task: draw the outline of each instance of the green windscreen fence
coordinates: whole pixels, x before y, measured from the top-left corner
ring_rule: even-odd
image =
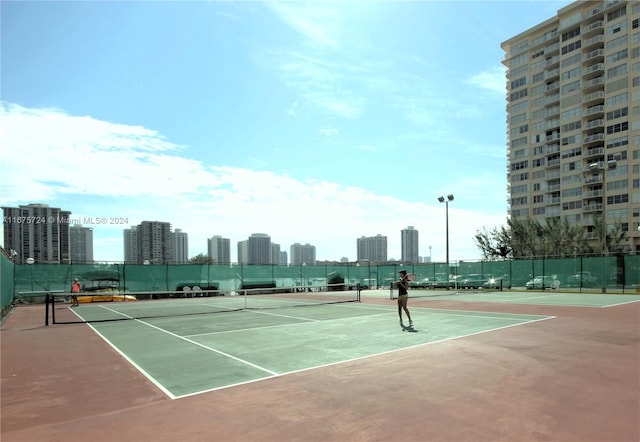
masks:
[[[2,274],[2,307],[17,299],[23,302],[42,302],[47,293],[68,293],[74,279],[78,279],[84,292],[117,291],[121,293],[164,293],[168,295],[196,291],[229,291],[271,287],[324,286],[331,284],[344,284],[345,288],[358,285],[362,288],[387,288],[398,279],[399,270],[404,269],[416,275],[416,282],[426,282],[471,279],[482,282],[494,279],[502,281],[502,287],[526,287],[527,283],[537,277],[549,277],[563,288],[615,288],[635,292],[640,286],[640,255],[555,258],[506,261],[458,261],[448,266],[444,263],[401,264],[345,263],[308,265],[193,264],[185,265],[91,264],[14,264],[4,257],[0,259]]]
[[[0,318],[3,317],[12,304],[14,297],[14,263],[9,260],[3,253],[0,257],[0,301],[1,305],[0,312]]]

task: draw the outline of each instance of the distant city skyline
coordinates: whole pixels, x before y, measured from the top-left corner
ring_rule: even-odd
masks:
[[[138,225],[122,230],[122,245],[124,260],[110,260],[110,262],[119,262],[159,264],[164,263],[183,264],[201,253],[190,255],[188,233],[179,228],[173,229],[172,223],[165,221],[143,221]],[[16,226],[37,226],[25,217],[33,217],[43,221],[60,220],[59,226],[66,227],[67,233],[61,236],[69,238],[69,244],[56,246],[70,257],[65,259],[54,256],[45,260],[38,258],[36,252],[26,252],[33,258],[40,262],[105,262],[109,260],[93,260],[93,229],[79,224],[70,225],[71,220],[80,221],[73,217],[73,211],[55,208],[43,203],[38,203],[13,208],[3,207],[5,223],[14,229],[5,228],[5,244],[19,244],[10,236],[17,234]],[[415,259],[407,255],[399,258],[387,256],[387,237],[379,234],[375,236],[357,238],[354,252],[355,258],[342,256],[330,258],[324,261],[359,261],[382,262],[393,261],[420,262],[419,247],[417,243],[418,231],[412,225],[399,232],[411,253],[415,253]],[[252,264],[287,264],[288,255],[286,251],[281,251],[281,245],[271,241],[271,235],[264,233],[253,233],[247,239],[236,241],[239,259],[234,262]],[[207,239],[207,256],[212,263],[231,263],[230,252],[231,240],[220,235],[215,235]],[[317,261],[316,254],[316,246],[307,242],[303,244],[298,242],[289,246],[292,265],[305,264],[313,264]],[[51,239],[45,232],[41,237],[40,242],[50,243]],[[22,243],[27,245],[26,250],[33,250],[32,246],[23,239]],[[28,238],[29,234],[25,231],[20,237]],[[5,222],[9,219],[16,219],[13,224]]]

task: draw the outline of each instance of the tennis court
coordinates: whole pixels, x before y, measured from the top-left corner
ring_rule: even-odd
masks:
[[[369,290],[356,297],[346,293],[279,294],[273,298],[239,296],[82,304],[72,309],[68,304],[53,304],[57,324],[43,325],[44,306],[24,305],[16,307],[2,325],[2,440],[127,441],[182,441],[383,440],[413,441],[436,440],[477,441],[500,440],[625,441],[640,440],[637,416],[640,412],[640,296],[634,295],[506,292],[445,294],[409,300],[415,326],[401,329],[389,290]]]
[[[406,327],[403,335],[394,307],[351,303],[291,307],[287,304],[273,308],[271,299],[260,309],[235,310],[245,303],[242,299],[215,298],[160,301],[153,305],[133,303],[90,304],[73,310],[73,314],[92,321],[91,326],[101,337],[126,358],[170,397],[176,398],[238,384],[401,350],[409,347],[521,325],[549,318],[544,316],[481,312],[416,310],[414,314],[415,327]],[[134,312],[149,319],[99,322],[107,315],[132,317]],[[226,310],[225,314],[209,314],[205,312]],[[157,318],[158,303],[164,314]],[[180,316],[180,309],[186,309],[190,314]],[[172,310],[177,316],[166,316]]]

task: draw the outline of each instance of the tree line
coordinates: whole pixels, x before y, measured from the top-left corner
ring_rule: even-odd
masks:
[[[619,254],[626,250],[623,241],[626,237],[627,233],[621,222],[617,222],[608,229],[604,229],[602,221],[595,219],[591,239],[601,239],[590,244],[581,224],[569,224],[566,218],[547,218],[542,222],[532,218],[522,219],[507,219],[507,224],[490,230],[485,228],[476,230],[474,241],[477,247],[481,250],[484,260],[528,259],[538,257],[562,257]]]

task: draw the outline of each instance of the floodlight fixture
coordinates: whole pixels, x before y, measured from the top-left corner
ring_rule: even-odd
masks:
[[[448,209],[448,203],[454,200],[454,194],[448,194],[446,200],[444,196],[437,197],[440,203],[445,203],[446,209],[446,254],[447,272],[450,272],[449,265],[449,232]]]

